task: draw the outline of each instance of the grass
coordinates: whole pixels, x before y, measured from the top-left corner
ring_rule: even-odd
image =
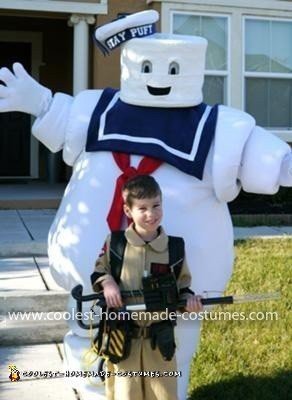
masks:
[[[200,347],[196,357],[193,362],[190,386],[190,400],[285,400],[292,399],[292,295],[291,291],[292,275],[292,239],[280,240],[250,240],[236,242],[236,262],[233,276],[227,289],[226,294],[260,293],[281,291],[281,300],[225,306],[224,311],[233,311],[244,312],[246,316],[250,312],[278,312],[278,320],[270,321],[204,321],[203,326]],[[223,311],[222,307],[217,307],[211,311]]]

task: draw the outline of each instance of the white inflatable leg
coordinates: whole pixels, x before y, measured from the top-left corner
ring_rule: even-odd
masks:
[[[178,378],[178,400],[186,400],[189,381],[190,366],[191,364],[192,358],[195,353],[199,341],[200,335],[200,321],[192,321],[190,320],[186,321],[179,319],[176,329],[176,336],[177,350],[176,354],[177,362],[177,370],[181,372],[181,377]]]
[[[92,362],[94,359],[93,353],[89,354],[88,352],[90,348],[90,339],[78,336],[69,331],[64,338],[64,349],[65,353],[64,362],[64,368],[66,371],[70,371],[71,375],[76,375],[77,372],[84,371],[90,371],[97,372],[98,366],[98,361]],[[68,383],[77,390],[80,396],[81,400],[106,400],[105,393],[105,387],[99,377],[77,377],[71,376]]]

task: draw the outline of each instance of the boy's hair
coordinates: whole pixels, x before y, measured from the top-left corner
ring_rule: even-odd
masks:
[[[133,200],[136,199],[154,198],[154,197],[158,196],[162,197],[162,193],[160,188],[157,182],[152,176],[148,175],[139,175],[132,178],[123,185],[122,192],[123,199],[125,204],[130,207],[133,205]]]

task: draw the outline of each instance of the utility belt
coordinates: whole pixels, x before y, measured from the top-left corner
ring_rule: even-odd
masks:
[[[177,322],[170,320],[165,320],[151,324],[149,327],[141,327],[135,324],[133,320],[124,320],[117,310],[111,309],[111,314],[116,312],[116,318],[102,319],[96,341],[97,345],[98,354],[107,358],[113,363],[117,363],[129,357],[132,339],[141,338],[150,339],[151,348],[154,349],[158,348],[164,360],[170,361],[174,354],[175,350],[174,327]],[[147,311],[164,311],[167,309],[171,311],[177,310],[178,300],[178,291],[176,281],[175,273],[169,273],[162,275],[143,277],[142,281],[143,293]]]
[[[148,339],[150,338],[151,330],[151,326],[143,327],[141,327],[135,324],[133,324],[131,328],[131,338],[134,339],[138,339],[142,337],[144,338],[142,339]]]
[[[176,349],[174,334],[174,328],[176,324],[175,321],[167,320],[151,324],[150,326],[144,327],[140,327],[130,320],[131,321],[105,321],[103,327],[100,327],[95,343],[99,355],[109,360],[115,364],[128,358],[131,350],[131,343],[132,339],[137,339],[141,338],[146,339],[150,339],[151,348],[154,350],[158,348],[164,360],[169,362],[173,357]]]

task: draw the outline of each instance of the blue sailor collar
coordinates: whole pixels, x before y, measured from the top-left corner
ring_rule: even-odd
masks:
[[[206,159],[215,133],[218,110],[218,106],[210,107],[203,103],[197,106],[182,108],[167,108],[136,106],[125,103],[119,98],[119,91],[109,88],[104,90],[92,115],[88,130],[86,152],[103,151],[111,151],[148,156],[162,160],[174,166],[180,170],[202,180]]]

